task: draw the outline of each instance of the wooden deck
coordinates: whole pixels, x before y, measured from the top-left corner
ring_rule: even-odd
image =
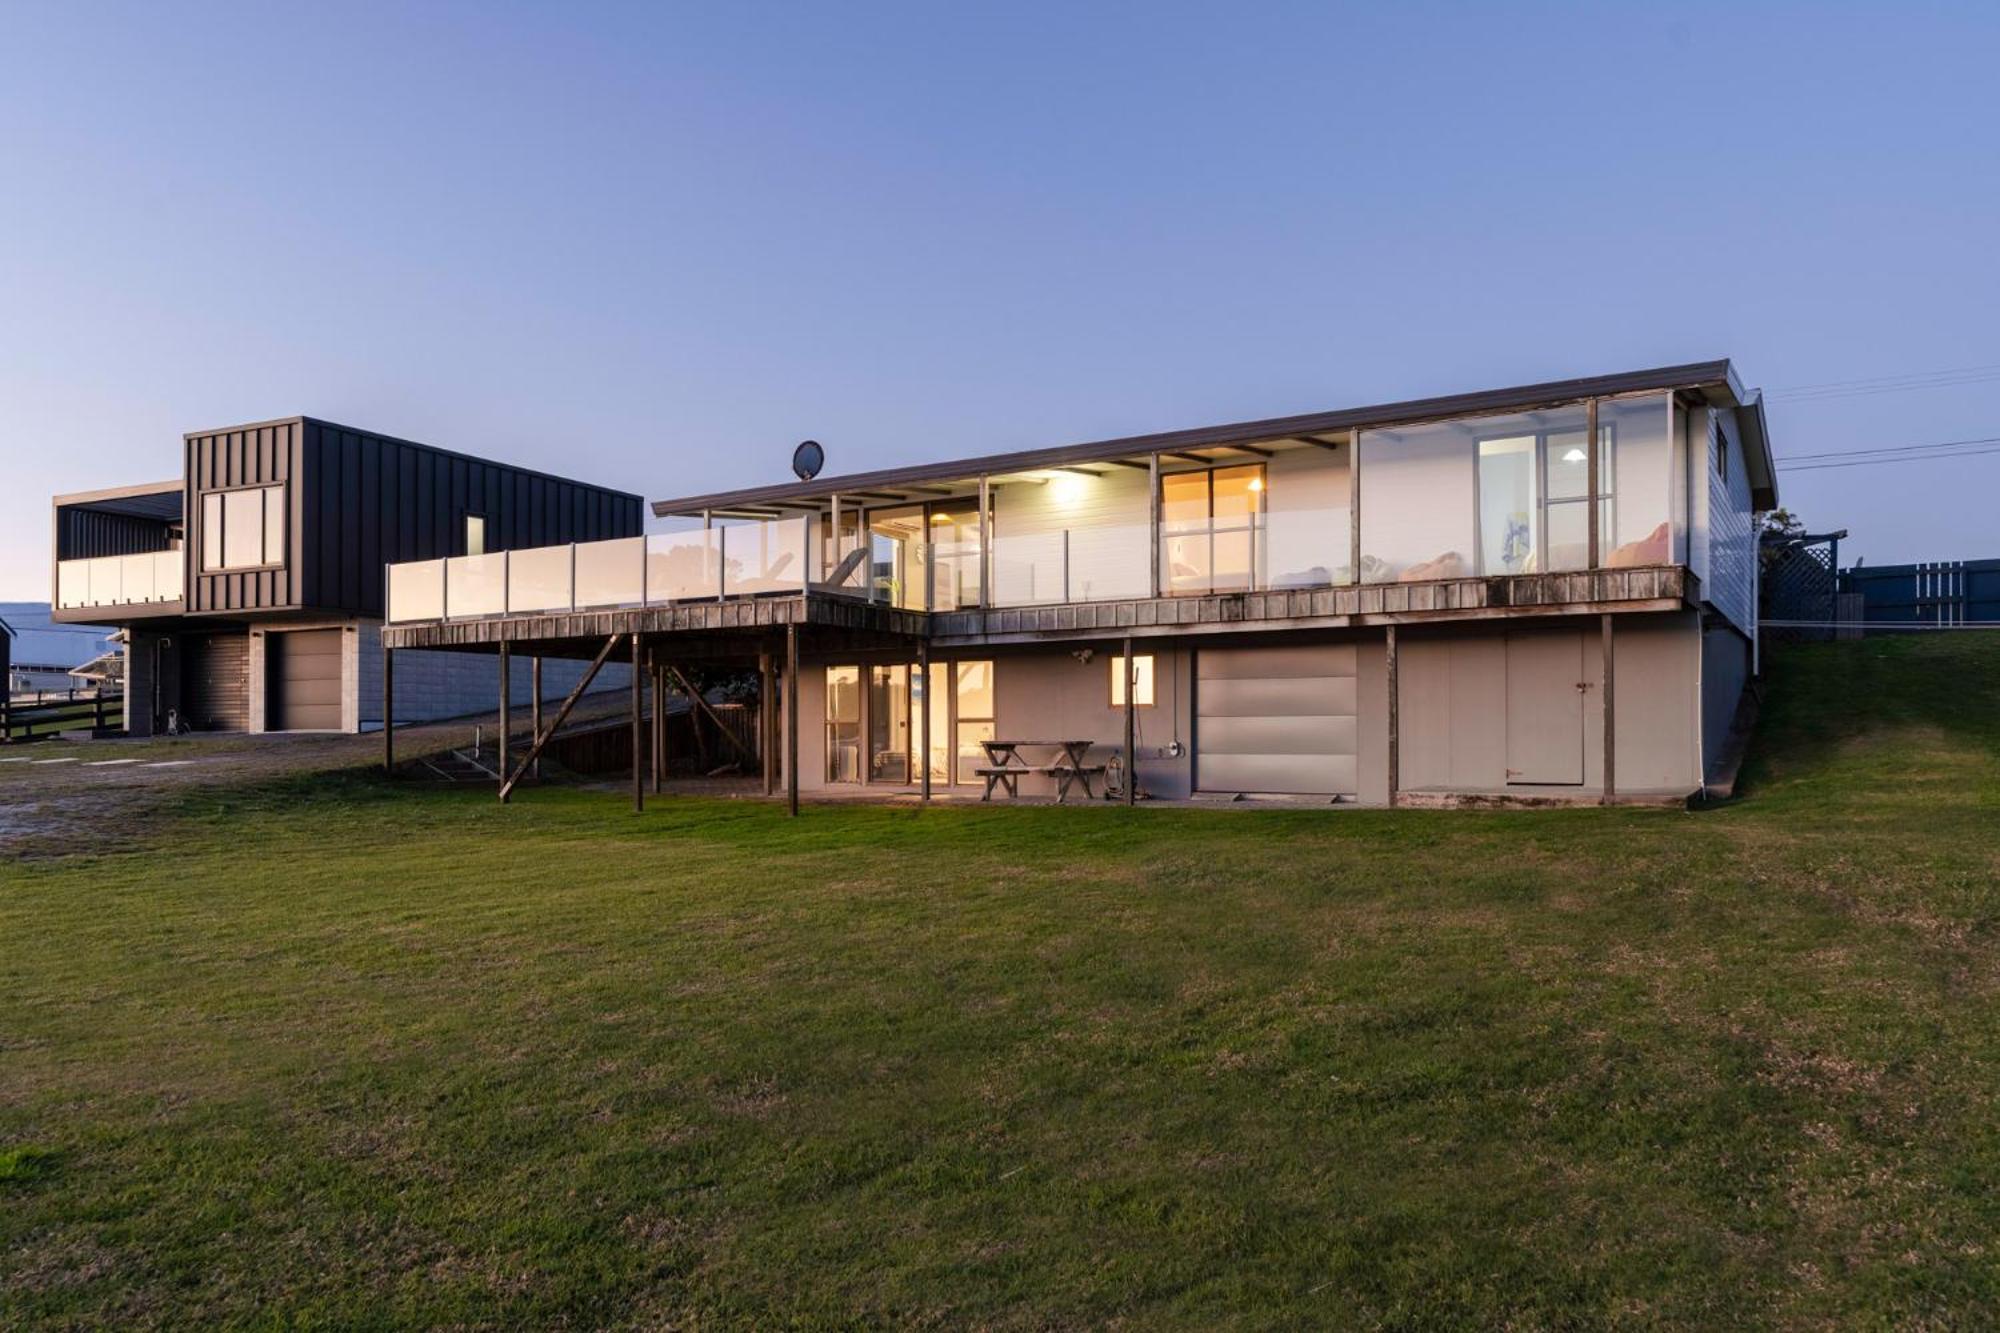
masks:
[[[1082,638],[1150,637],[1298,628],[1328,628],[1558,615],[1587,615],[1675,610],[1697,603],[1700,581],[1683,566],[1661,566],[1630,569],[1289,590],[937,613],[930,615],[929,638],[940,646]]]
[[[583,656],[610,635],[671,636],[689,640],[709,640],[720,645],[768,640],[773,632],[795,626],[813,632],[814,641],[851,636],[857,641],[914,640],[926,636],[926,615],[845,597],[812,593],[633,608],[506,616],[386,625],[382,631],[384,648],[461,649],[490,650],[505,642],[527,653],[534,645],[587,644]]]
[[[563,644],[588,653],[609,635],[674,636],[695,656],[736,651],[796,625],[819,651],[848,645],[864,649],[926,639],[942,648],[1061,639],[1121,638],[1481,620],[1535,616],[1654,612],[1696,605],[1700,581],[1682,566],[1289,590],[926,613],[820,593],[591,611],[505,616],[385,626],[384,647],[491,651],[504,641],[521,651],[563,655]]]

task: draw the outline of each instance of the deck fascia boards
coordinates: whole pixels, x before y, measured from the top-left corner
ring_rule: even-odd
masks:
[[[391,625],[382,630],[385,648],[488,650],[502,643],[557,643],[622,635],[742,638],[795,625],[803,630],[911,641],[926,637],[941,648],[1124,636],[1144,637],[1299,629],[1318,629],[1670,611],[1698,605],[1699,581],[1683,566],[1658,567],[1284,590],[925,613],[818,593],[721,601]]]

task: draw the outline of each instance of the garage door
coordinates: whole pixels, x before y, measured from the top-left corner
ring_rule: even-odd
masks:
[[[339,730],[342,724],[341,691],[342,630],[336,629],[266,632],[265,639],[267,678],[266,729],[271,730]]]
[[[1357,791],[1356,649],[1351,645],[1202,650],[1197,655],[1196,781],[1202,791],[1289,794],[1353,794]]]
[[[182,718],[194,730],[246,731],[248,723],[248,633],[192,635],[185,642],[182,669]]]

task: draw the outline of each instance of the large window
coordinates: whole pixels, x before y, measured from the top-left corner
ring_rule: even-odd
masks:
[[[932,663],[927,677],[907,664],[826,667],[826,780],[831,783],[875,782],[904,786],[921,775],[913,763],[920,752],[919,733],[926,711],[929,723],[929,747],[923,761],[934,784],[972,784],[979,781],[975,770],[987,761],[982,743],[995,737],[994,664],[989,660]]]
[[[1266,469],[1262,463],[1169,474],[1161,478],[1161,579],[1163,590],[1172,595],[1245,591],[1258,584],[1259,532],[1264,511]]]
[[[285,489],[283,485],[205,492],[202,498],[201,566],[204,571],[221,571],[282,565],[285,561]]]
[[[1361,441],[1360,493],[1363,582],[1413,581],[1582,570],[1590,566],[1591,506],[1597,505],[1599,567],[1614,568],[1669,563],[1679,548],[1674,532],[1682,507],[1676,496],[1670,401],[1665,395],[1598,400],[1597,489],[1592,496],[1588,405],[1582,403],[1506,416],[1464,419],[1364,432]]]

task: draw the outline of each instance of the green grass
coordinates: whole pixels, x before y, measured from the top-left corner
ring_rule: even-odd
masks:
[[[1428,812],[812,807],[796,823],[757,803],[668,801],[635,818],[617,796],[544,788],[503,809],[481,793],[394,789],[363,776],[197,796],[134,849],[0,866],[0,1209],[0,1325],[1130,1326],[1135,1327],[1976,1327],[2000,1307],[2000,638],[1969,636],[1803,647],[1776,659],[1764,737],[1739,801],[1708,811]]]

